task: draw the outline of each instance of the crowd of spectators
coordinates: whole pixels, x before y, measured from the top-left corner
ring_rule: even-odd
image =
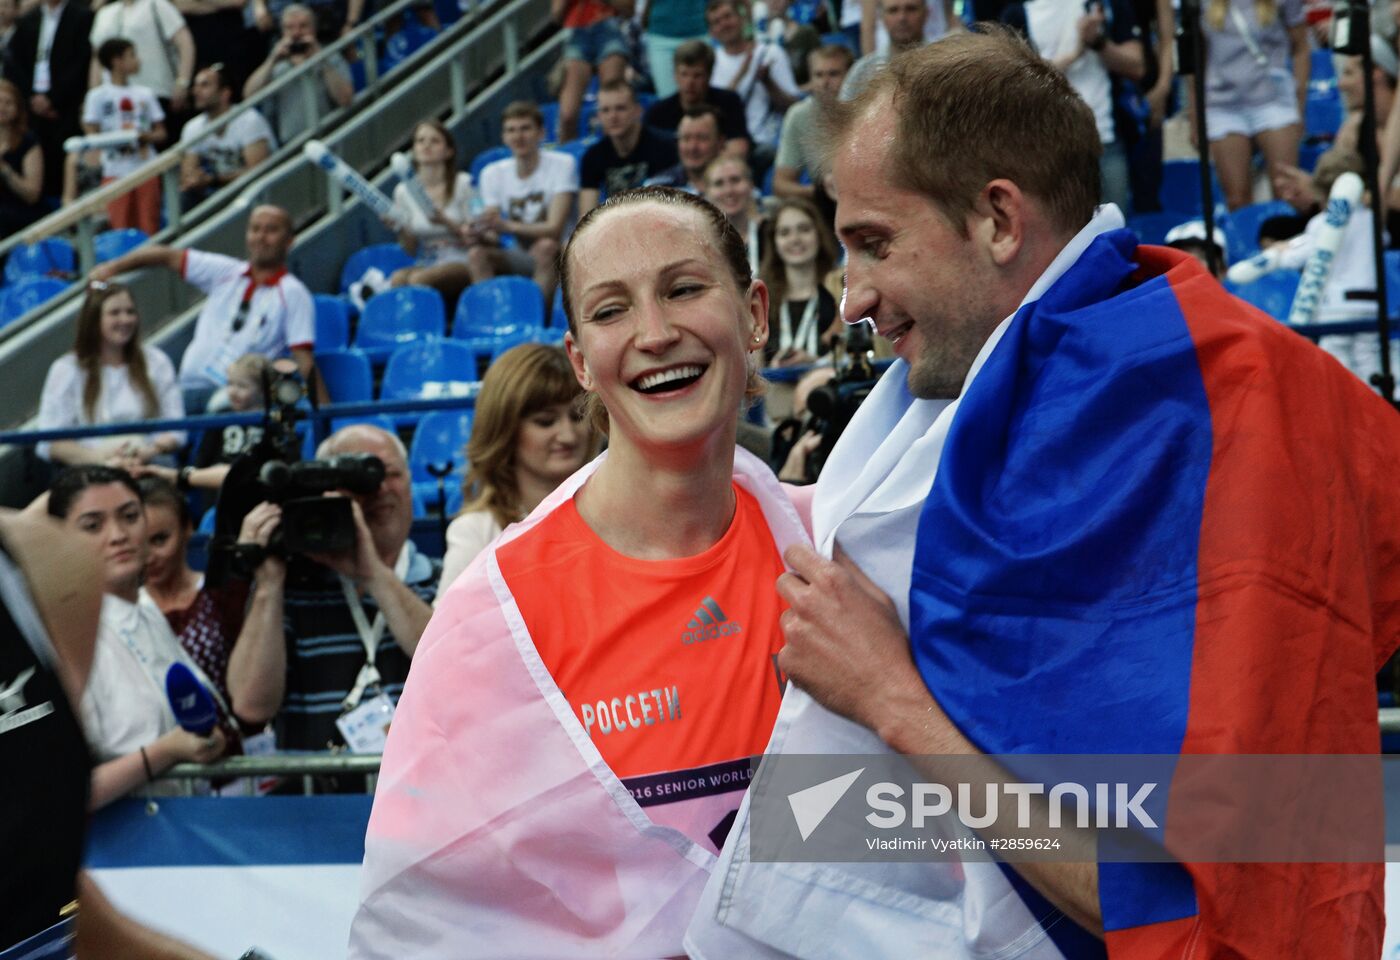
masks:
[[[532,278],[544,303],[553,301],[559,250],[573,224],[608,196],[643,184],[673,186],[709,199],[743,240],[750,270],[768,284],[770,334],[763,361],[776,368],[823,363],[840,335],[841,254],[831,228],[834,207],[812,141],[820,104],[853,95],[890,56],[963,28],[959,14],[941,0],[875,0],[847,5],[843,31],[797,51],[786,28],[762,29],[742,0],[708,0],[698,21],[691,5],[654,2],[638,56],[627,9],[585,0],[553,7],[569,34],[556,130],[536,102],[514,101],[500,115],[500,136],[509,154],[484,165],[474,181],[452,130],[434,118],[417,124],[410,149],[414,175],[433,208],[400,182],[387,223],[414,263],[387,276],[387,283],[437,288],[449,310],[465,288],[505,274]],[[414,513],[405,448],[397,435],[366,424],[343,429],[322,445],[321,454],[373,454],[387,466],[378,491],[355,498],[357,547],[346,556],[317,556],[298,566],[269,553],[242,594],[211,594],[183,558],[194,521],[183,495],[193,487],[217,492],[231,462],[261,440],[261,429],[240,424],[208,432],[194,455],[177,462],[187,438],[179,432],[51,442],[38,451],[57,466],[90,468],[86,483],[57,503],[65,517],[93,486],[102,490],[104,516],[119,520],[133,490],[147,506],[150,598],[226,703],[225,746],[275,720],[282,747],[315,751],[337,743],[336,709],[370,690],[395,697],[435,596],[504,525],[519,519],[593,452],[593,438],[571,407],[578,389],[558,349],[534,344],[508,352],[487,371],[466,460],[465,508],[448,529],[446,563],[419,554],[408,535]],[[192,144],[181,170],[182,201],[190,207],[254,168],[307,123],[300,95],[279,98],[212,137],[197,139],[235,105],[316,54],[326,40],[360,20],[362,6],[336,19],[324,5],[256,4],[251,30],[279,27],[245,77],[226,63],[206,63],[181,12],[167,0],[120,0],[91,12],[46,0],[16,18],[2,57],[9,78],[0,82],[0,218],[19,226],[37,201],[46,145],[63,136],[73,98],[88,133],[135,125],[137,142],[78,159],[100,162],[104,181],[129,173],[170,135]],[[94,269],[71,351],[53,364],[43,390],[39,426],[52,428],[258,408],[270,361],[288,355],[322,401],[330,399],[316,371],[314,308],[310,290],[286,269],[295,231],[286,210],[263,205],[248,217],[246,258],[147,244]],[[1229,158],[1260,148],[1276,192],[1306,216],[1315,214],[1360,137],[1354,116],[1343,125],[1318,179],[1298,165],[1297,101],[1308,73],[1296,6],[1243,5],[1246,32],[1233,1],[1207,9],[1207,30],[1228,32],[1282,64],[1269,72],[1267,105],[1258,83],[1231,79],[1232,47],[1215,40],[1211,140],[1227,204],[1236,208],[1255,184],[1237,182]],[[1134,92],[1149,105],[1148,127],[1162,121],[1156,98],[1172,71],[1170,52],[1133,4],[1034,0],[998,14],[1020,27],[1090,105],[1104,149],[1101,174],[1105,197],[1129,211],[1149,211],[1156,199],[1135,194],[1130,158],[1144,133],[1122,118],[1123,93]],[[179,365],[141,341],[139,305],[117,275],[149,266],[172,271],[207,296]],[[159,196],[137,190],[109,211],[110,221],[152,231]],[[328,106],[352,97],[347,63],[336,57],[324,62],[318,90]],[[242,534],[249,543],[267,544],[281,519],[278,507],[264,503],[249,513]],[[1394,100],[1396,57],[1377,55],[1376,82],[1383,113]],[[56,51],[65,43],[93,55],[91,76],[78,83]],[[1359,60],[1341,62],[1341,86],[1350,106],[1358,106]],[[582,129],[584,88],[597,74],[596,131]],[[1176,239],[1207,258],[1226,244],[1201,232]],[[549,145],[550,134],[591,138],[573,154]],[[112,747],[128,788],[133,740]],[[142,735],[147,748],[170,732],[157,723]],[[181,751],[157,750],[161,760],[201,751],[187,743]],[[199,15],[214,19],[232,8],[212,4]],[[129,595],[125,579],[110,592]]]
[[[90,190],[132,172],[165,146],[179,141],[189,147],[180,172],[181,204],[187,209],[257,167],[277,145],[315,125],[299,88],[277,97],[210,136],[205,132],[241,101],[317,54],[323,45],[357,24],[363,15],[363,0],[310,4],[229,0],[0,0],[0,213],[1,240]],[[111,228],[136,227],[151,236],[161,227],[161,182],[154,177],[107,207],[104,219]],[[320,112],[348,104],[355,93],[347,60],[335,55],[326,61],[316,86]],[[135,130],[133,142],[68,154],[64,145],[70,137]]]

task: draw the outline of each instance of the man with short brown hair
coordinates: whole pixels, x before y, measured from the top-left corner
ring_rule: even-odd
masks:
[[[580,219],[605,196],[642,185],[646,180],[674,166],[678,159],[675,141],[645,126],[642,121],[642,110],[632,87],[624,79],[602,84],[598,92],[597,115],[604,137],[584,152],[580,165],[580,188],[578,215]]]
[[[646,182],[646,186],[672,186],[698,195],[704,192],[704,172],[711,162],[725,152],[726,142],[721,131],[721,119],[717,109],[707,104],[687,109],[681,121],[677,143],[680,163]]]
[[[773,192],[778,197],[800,197],[814,200],[830,220],[834,215],[834,203],[820,183],[822,175],[810,137],[819,102],[834,100],[838,95],[843,81],[853,63],[854,56],[847,46],[835,44],[827,44],[812,50],[808,55],[811,96],[791,107],[784,117],[774,169]],[[805,184],[799,181],[805,171],[812,182]]]
[[[1379,956],[1384,925],[1381,844],[1379,769],[1373,797],[1354,792],[1333,800],[1349,817],[1336,829],[1374,838],[1375,861],[1319,862],[1338,852],[1314,844],[1308,856],[1222,856],[1220,840],[1269,815],[1274,837],[1308,832],[1273,810],[1239,803],[1239,783],[1211,782],[1204,803],[1183,804],[1175,769],[1194,755],[1370,755],[1376,751],[1375,673],[1400,643],[1399,503],[1389,492],[1400,463],[1400,420],[1391,407],[1311,344],[1229,296],[1188,253],[1139,245],[1114,206],[1097,207],[1099,140],[1092,112],[1063,75],[1007,30],[953,36],[894,58],[852,103],[835,108],[822,131],[838,199],[837,230],[848,251],[845,320],[871,322],[899,358],[862,403],[827,460],[813,500],[813,549],[792,547],[776,590],[788,604],[779,666],[791,682],[753,791],[734,824],[684,943],[693,960],[933,956],[944,958],[1322,957],[1357,960]],[[1124,831],[1061,831],[1075,846],[1029,858],[986,851],[1028,849],[1059,825],[1048,803],[1027,798],[1086,775],[1057,757],[1095,755],[1096,782],[1133,780],[1123,757],[1165,756],[1159,794],[1125,858]],[[925,847],[888,847],[891,822],[895,807]],[[1096,803],[1100,825],[1115,810],[1120,828],[1142,792]],[[786,760],[840,754],[802,779]],[[930,838],[976,841],[939,857]],[[1015,777],[1030,756],[1058,763]]]
[[[707,42],[698,40],[685,42],[676,49],[674,74],[677,93],[653,103],[646,113],[645,123],[659,130],[678,131],[681,120],[687,110],[705,104],[713,105],[719,112],[721,120],[721,133],[726,142],[726,153],[741,158],[747,158],[750,142],[743,101],[732,91],[713,86],[711,80],[715,59],[714,50]]]
[[[570,219],[578,189],[577,164],[567,153],[540,149],[544,136],[543,116],[537,105],[530,101],[514,101],[502,113],[502,139],[513,155],[489,164],[480,173],[478,194],[486,208],[476,227],[481,241],[470,248],[468,264],[474,283],[505,274],[533,276],[547,303],[552,298],[557,275],[556,261],[561,237]],[[509,233],[516,238],[517,246],[510,248],[500,246],[500,236]]]

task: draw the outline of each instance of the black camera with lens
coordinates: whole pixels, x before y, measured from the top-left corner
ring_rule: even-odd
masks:
[[[307,393],[291,361],[277,361],[262,382],[266,404],[262,439],[232,463],[219,495],[206,579],[212,587],[222,584],[230,574],[249,578],[268,555],[286,558],[307,554],[344,552],[355,547],[356,532],[350,499],[326,496],[327,491],[342,490],[361,495],[374,493],[385,479],[385,466],[378,456],[354,454],[300,461],[301,438],[296,424],[305,417],[298,405]],[[264,500],[282,506],[281,523],[266,547],[237,542],[243,520],[252,508]]]
[[[867,321],[849,325],[844,336],[833,343],[833,364],[837,375],[830,381],[812,390],[806,401],[808,417],[805,423],[790,419],[779,425],[774,432],[771,462],[776,470],[781,469],[794,445],[807,433],[815,432],[822,438],[816,449],[807,456],[805,466],[806,482],[815,482],[838,439],[878,380],[874,365],[874,347],[871,326]]]

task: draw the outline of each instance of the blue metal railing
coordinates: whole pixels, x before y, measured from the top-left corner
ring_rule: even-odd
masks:
[[[47,430],[27,429],[0,431],[0,444],[23,446],[58,440],[132,434],[218,429],[231,425],[260,425],[266,420],[267,412],[260,410],[251,412],[201,415],[177,419],[153,419]],[[466,395],[443,398],[390,401],[369,401],[323,405],[314,409],[297,408],[297,420],[312,423],[318,440],[327,435],[326,427],[333,420],[382,414],[460,409],[473,406],[480,382],[472,382]]]

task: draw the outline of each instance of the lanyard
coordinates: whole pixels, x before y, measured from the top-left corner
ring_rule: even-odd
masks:
[[[1240,9],[1232,3],[1230,7],[1230,12],[1233,20],[1242,37],[1247,49],[1261,67],[1269,66],[1269,60],[1260,47],[1248,23]]]
[[[340,575],[341,586],[353,621],[365,650],[366,661],[360,670],[354,686],[341,704],[346,713],[358,706],[367,689],[381,684],[381,677],[375,664],[378,646],[387,628],[387,622],[382,611],[377,611],[373,624],[369,622],[360,599],[359,591],[349,578]],[[404,544],[395,563],[394,571],[397,578],[402,582],[407,574],[410,558],[408,542]]]
[[[801,318],[795,330],[790,326],[790,301],[784,301],[781,313],[779,352],[785,352],[794,348],[814,357],[818,354],[816,322],[817,305],[819,298],[815,289],[812,295],[807,301]]]

